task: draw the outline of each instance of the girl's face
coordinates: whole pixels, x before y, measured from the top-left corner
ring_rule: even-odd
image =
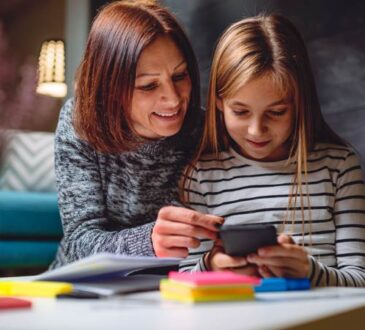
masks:
[[[292,133],[294,122],[294,111],[293,106],[289,100],[284,97],[281,92],[269,78],[262,77],[250,81],[240,88],[237,93],[230,98],[218,99],[217,106],[223,113],[226,128],[230,136],[236,144],[236,149],[244,156],[255,160],[264,161],[275,161],[285,159],[288,155],[290,146],[288,140]]]
[[[189,105],[191,89],[191,82],[186,62],[184,56],[171,39],[167,37],[160,37],[144,49],[137,63],[135,84],[131,104],[131,118],[133,127],[137,134],[147,138],[154,139],[175,135],[181,128]]]

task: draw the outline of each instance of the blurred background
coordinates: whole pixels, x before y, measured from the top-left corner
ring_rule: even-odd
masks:
[[[228,25],[244,17],[258,14],[263,11],[268,12],[279,12],[291,18],[304,35],[311,56],[323,110],[327,114],[335,113],[342,118],[342,112],[347,111],[355,112],[364,110],[365,72],[365,2],[358,0],[275,0],[162,0],[178,17],[190,37],[200,63],[203,97],[206,92],[211,55],[217,38]],[[63,98],[39,97],[33,100],[30,95],[32,78],[36,73],[38,60],[42,42],[53,38],[64,40],[66,49],[66,81],[68,88],[68,96],[74,94],[72,90],[74,73],[79,63],[91,21],[99,8],[111,1],[97,0],[1,0],[0,5],[0,105],[1,111],[9,112],[9,98],[17,97],[17,107],[27,107],[26,113],[34,113],[21,123],[8,123],[8,125],[38,130],[53,131],[56,125],[59,107],[63,103]]]

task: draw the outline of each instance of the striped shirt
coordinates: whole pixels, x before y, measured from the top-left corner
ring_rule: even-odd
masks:
[[[304,246],[309,253],[310,267],[308,275],[313,286],[365,286],[365,186],[358,156],[347,147],[320,143],[308,156],[308,180],[309,206],[306,196],[304,200],[304,222],[302,216],[299,197],[295,206],[294,221],[284,221],[288,205],[288,195],[291,191],[295,165],[286,161],[268,162],[253,161],[242,156],[232,149],[220,153],[218,158],[211,155],[204,156],[198,163],[192,174],[192,180],[188,188],[191,207],[201,212],[225,217],[225,224],[257,224],[262,223],[275,225],[278,231],[291,235],[296,243]],[[209,240],[201,240],[200,248],[189,250],[189,256],[181,264],[181,271],[206,271],[202,256],[212,248],[213,242]]]

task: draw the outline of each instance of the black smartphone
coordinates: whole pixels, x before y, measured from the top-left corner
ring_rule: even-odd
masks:
[[[272,225],[268,225],[264,224],[260,225],[242,225],[223,225],[220,229],[219,234],[223,244],[224,249],[226,254],[233,256],[245,256],[251,253],[257,252],[258,248],[277,244],[277,237],[276,228]]]

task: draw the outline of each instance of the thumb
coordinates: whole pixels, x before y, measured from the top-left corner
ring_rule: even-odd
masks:
[[[291,236],[289,235],[284,234],[280,234],[278,237],[278,243],[281,244],[295,244],[295,242]]]

